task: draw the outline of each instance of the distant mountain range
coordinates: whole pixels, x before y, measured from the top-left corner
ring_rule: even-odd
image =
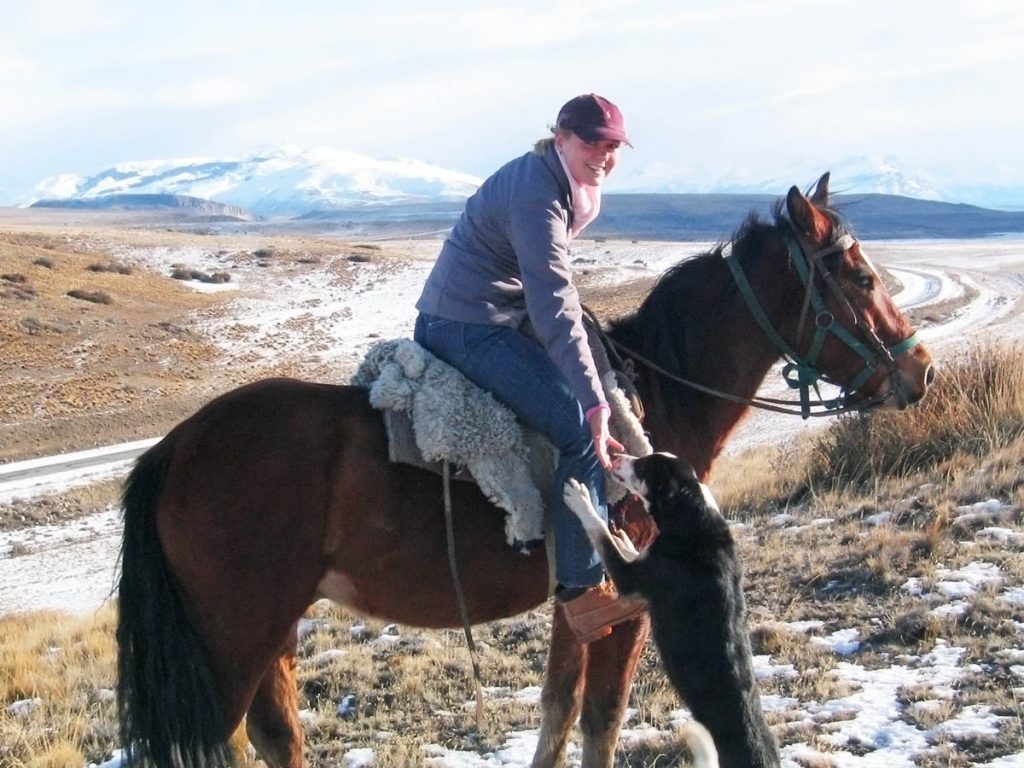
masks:
[[[452,226],[462,209],[461,201],[392,204],[317,211],[300,216],[259,219],[243,209],[205,200],[173,195],[140,195],[122,194],[84,200],[40,201],[35,206],[110,211],[120,220],[159,226],[251,231],[254,226],[266,232],[328,233],[354,239],[412,238],[445,234]],[[768,220],[779,196],[728,194],[631,194],[606,194],[600,217],[585,230],[584,238],[688,241],[727,240],[751,213]],[[836,195],[832,201],[849,219],[857,236],[866,240],[920,238],[958,239],[1024,233],[1024,211],[999,211],[967,205],[921,200],[893,195],[874,194],[868,195]]]
[[[452,225],[465,198],[482,182],[479,178],[415,160],[399,159],[379,160],[343,150],[283,147],[236,159],[157,160],[120,164],[90,176],[61,175],[40,182],[30,203],[35,206],[171,213],[197,221],[250,222],[258,219],[277,227],[339,231],[361,237],[443,232]],[[730,176],[711,181],[702,170],[652,166],[619,176],[606,192],[602,215],[586,232],[592,236],[690,240],[727,238],[751,210],[769,216],[770,206],[794,183],[809,185],[817,176],[762,180]],[[831,188],[863,238],[968,237],[1024,231],[1024,211],[998,210],[956,201],[955,192],[941,187],[931,175],[904,172],[895,161],[849,158],[832,169]],[[974,197],[994,196],[1012,202],[1013,190],[975,189]],[[1024,210],[1024,191],[1020,191],[1020,207]]]
[[[205,199],[245,209],[260,217],[292,216],[372,205],[462,201],[482,182],[481,178],[421,161],[401,158],[381,159],[333,148],[302,149],[285,145],[234,159],[166,159],[122,163],[88,176],[63,174],[43,180],[25,200],[26,205],[41,200],[96,200],[113,195],[136,194],[163,194]],[[831,170],[833,192],[856,194],[886,194],[951,203],[966,203],[990,208],[1024,210],[1024,189],[993,184],[959,185],[940,179],[934,171],[906,168],[893,158],[847,157],[828,168],[793,169],[788,177],[758,177],[736,173],[714,173],[702,166],[682,167],[656,163],[633,169],[625,166],[609,182],[608,193],[745,194],[782,195],[792,184],[809,185],[824,171]]]
[[[727,240],[751,212],[770,221],[773,206],[783,195],[699,194],[623,194],[607,196],[601,215],[585,232],[593,237],[669,240]],[[999,211],[968,205],[916,199],[903,196],[886,194],[844,195],[831,195],[831,202],[849,221],[856,235],[866,240],[921,238],[961,239],[1024,232],[1024,211]]]
[[[257,217],[250,211],[241,207],[189,196],[157,193],[115,193],[92,198],[45,199],[36,202],[30,207],[45,208],[82,209],[113,211],[176,211],[193,218],[220,219],[243,221],[254,221]]]

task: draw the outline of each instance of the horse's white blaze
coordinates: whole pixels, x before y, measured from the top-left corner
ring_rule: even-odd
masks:
[[[880,279],[880,274],[875,266],[867,254],[864,250],[863,246],[860,247],[860,253],[865,263],[876,277]]]

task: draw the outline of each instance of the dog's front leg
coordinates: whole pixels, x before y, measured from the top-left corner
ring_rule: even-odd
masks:
[[[621,557],[625,562],[630,563],[640,558],[641,554],[632,541],[624,531],[620,530],[609,531],[609,541],[615,548]]]
[[[606,523],[597,512],[592,503],[588,489],[576,480],[570,477],[564,488],[563,497],[568,507],[577,515],[595,548],[600,552],[605,544],[610,545],[626,563],[639,559],[640,554],[632,542],[624,532],[618,531],[613,534],[610,532]]]

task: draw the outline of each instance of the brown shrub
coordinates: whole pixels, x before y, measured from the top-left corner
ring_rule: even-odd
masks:
[[[74,289],[67,292],[66,296],[98,304],[112,304],[114,300],[104,291],[93,291]]]
[[[171,275],[172,279],[187,281],[188,280],[195,280],[206,283],[225,283],[230,282],[231,278],[230,273],[222,271],[210,274],[194,269],[179,266],[175,266],[172,270]]]
[[[34,298],[37,294],[36,289],[29,283],[24,275],[19,273],[7,273],[0,276],[0,299],[5,299],[10,298],[22,300],[26,300]]]
[[[26,316],[20,320],[19,325],[24,332],[31,335],[48,332],[59,333],[63,333],[67,328],[59,324],[32,316]]]
[[[132,266],[116,262],[109,262],[107,263],[93,263],[85,268],[89,271],[95,272],[114,273],[128,275],[132,273]]]

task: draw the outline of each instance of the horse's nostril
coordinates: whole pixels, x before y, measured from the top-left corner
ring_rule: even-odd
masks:
[[[936,375],[934,367],[935,366],[929,365],[925,373],[925,386],[930,387],[933,383],[935,379]]]

